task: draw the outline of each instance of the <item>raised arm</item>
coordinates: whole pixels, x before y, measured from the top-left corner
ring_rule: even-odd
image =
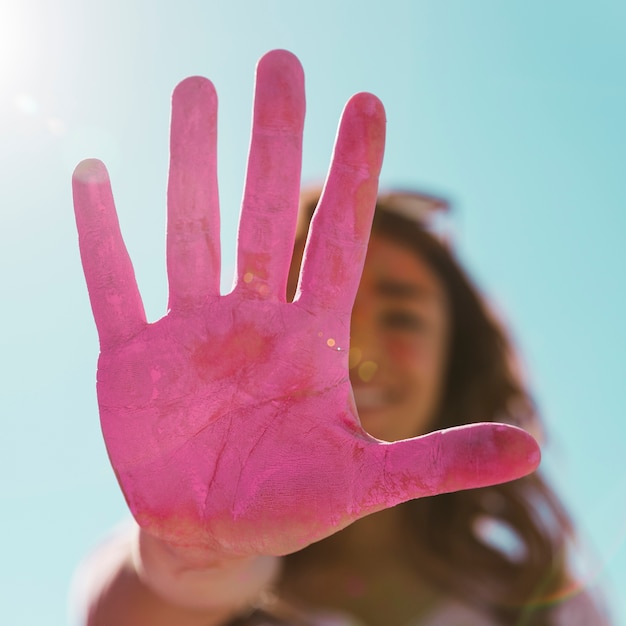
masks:
[[[382,104],[371,94],[357,94],[345,106],[325,187],[311,227],[295,301],[286,303],[285,288],[293,246],[299,192],[305,83],[297,58],[284,51],[273,51],[260,60],[257,71],[253,129],[239,232],[236,286],[229,295],[219,295],[219,226],[215,153],[216,96],[209,80],[189,78],[177,87],[173,99],[167,245],[169,312],[155,323],[147,323],[128,254],[121,237],[106,170],[99,161],[80,163],[74,176],[74,194],[82,260],[101,346],[98,368],[98,403],[108,454],[131,511],[141,529],[133,570],[152,591],[175,604],[213,609],[223,596],[211,594],[214,568],[241,573],[258,566],[259,558],[288,554],[339,530],[360,517],[410,499],[510,480],[534,470],[540,457],[534,439],[517,428],[495,424],[477,424],[394,443],[383,443],[367,435],[360,426],[348,375],[350,313],[363,265],[383,155],[385,120]],[[199,601],[191,579],[207,582]]]

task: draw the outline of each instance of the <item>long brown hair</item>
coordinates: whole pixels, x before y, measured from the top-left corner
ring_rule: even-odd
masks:
[[[571,524],[561,504],[538,472],[522,479],[496,486],[447,494],[408,502],[402,506],[411,524],[413,541],[408,547],[421,576],[439,591],[485,611],[504,626],[549,626],[550,611],[545,601],[567,585],[566,547],[572,532]],[[445,389],[434,430],[475,422],[495,421],[512,423],[536,433],[541,424],[535,405],[521,377],[511,340],[457,260],[449,247],[427,232],[416,222],[401,216],[379,201],[371,231],[378,236],[388,238],[414,252],[432,268],[445,285],[450,302],[452,334]],[[315,194],[310,194],[303,212],[309,219],[317,201]],[[302,248],[306,228],[295,245]],[[496,540],[504,534],[505,540]]]

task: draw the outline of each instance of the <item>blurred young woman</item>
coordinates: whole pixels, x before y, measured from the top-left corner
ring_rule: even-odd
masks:
[[[571,524],[559,501],[538,472],[512,482],[411,501],[359,521],[338,534],[287,557],[279,589],[296,604],[336,609],[354,616],[364,624],[605,624],[588,595],[579,592],[568,569],[567,558],[573,534]],[[522,379],[511,340],[455,257],[448,232],[441,229],[448,203],[417,192],[386,193],[378,198],[365,266],[352,315],[350,359],[350,377],[361,422],[367,431],[381,440],[393,441],[472,422],[508,422],[540,435],[542,426],[531,397]],[[296,242],[296,261],[304,248],[306,226],[319,196],[314,191],[303,194],[301,232]],[[299,263],[292,265],[291,283],[294,287]]]

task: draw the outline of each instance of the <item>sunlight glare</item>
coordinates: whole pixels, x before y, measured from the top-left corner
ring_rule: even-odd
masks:
[[[23,73],[28,60],[33,55],[34,49],[33,43],[34,37],[28,33],[25,24],[26,17],[23,13],[27,7],[23,6],[14,1],[8,0],[0,0],[0,91],[4,90],[8,84]]]

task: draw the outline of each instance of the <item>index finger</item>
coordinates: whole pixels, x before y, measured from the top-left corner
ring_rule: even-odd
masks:
[[[383,104],[373,94],[361,93],[352,97],[346,105],[340,123],[329,173],[317,208],[311,222],[303,259],[300,280],[295,300],[308,307],[350,314],[358,287],[365,257],[377,195],[379,174],[382,164],[385,136],[385,114]]]
[[[75,214],[79,239],[80,254],[92,309],[102,348],[110,347],[139,332],[146,324],[145,312],[136,282],[133,267],[122,237],[114,204],[108,173],[103,163],[95,158],[80,162],[75,169],[72,180]]]

